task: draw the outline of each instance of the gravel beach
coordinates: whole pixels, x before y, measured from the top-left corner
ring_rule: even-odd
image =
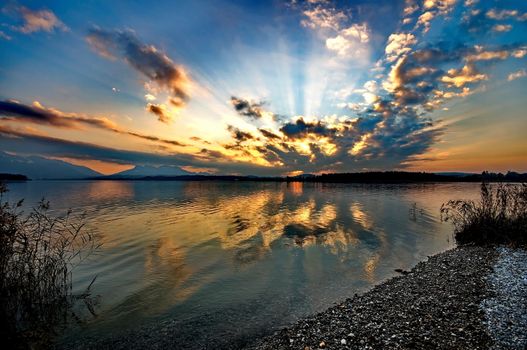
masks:
[[[521,249],[482,247],[461,247],[436,255],[419,264],[409,272],[403,271],[401,276],[393,278],[362,295],[357,295],[315,316],[300,321],[294,325],[258,342],[250,348],[254,350],[275,349],[469,349],[525,349],[527,281],[527,254]]]
[[[492,273],[487,277],[488,287],[493,293],[492,297],[483,301],[481,305],[485,313],[485,323],[494,342],[494,349],[527,349],[527,250],[498,247],[499,256],[494,266]]]

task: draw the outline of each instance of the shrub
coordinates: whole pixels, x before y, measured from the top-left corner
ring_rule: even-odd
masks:
[[[492,185],[482,182],[480,200],[476,202],[469,200],[451,200],[441,206],[441,220],[453,222],[454,228],[455,240],[460,244],[475,244],[480,245],[500,243],[509,244],[527,244],[527,184],[505,184],[501,183]]]
[[[50,345],[53,337],[66,322],[72,306],[78,296],[72,295],[72,280],[71,275],[73,267],[97,247],[94,235],[84,227],[84,216],[74,216],[70,211],[60,218],[49,215],[49,203],[43,200],[25,217],[22,211],[22,200],[14,205],[4,201],[4,195],[7,191],[6,185],[0,183],[0,331],[4,343],[12,344],[17,348],[42,348]],[[89,302],[89,291],[81,296]]]

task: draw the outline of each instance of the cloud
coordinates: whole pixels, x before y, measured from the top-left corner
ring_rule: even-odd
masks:
[[[238,143],[228,148],[248,154],[256,153],[283,173],[300,169],[306,172],[330,171],[345,171],[355,167],[364,167],[382,169],[397,167],[417,154],[425,153],[443,132],[441,128],[434,127],[429,119],[419,117],[413,109],[397,107],[387,101],[383,101],[383,110],[370,110],[360,113],[360,117],[353,120],[313,120],[307,121],[302,117],[283,123],[278,133],[269,134],[260,130],[266,138],[256,140],[238,136],[234,139],[243,139],[243,143]]]
[[[320,121],[314,122],[306,122],[303,118],[299,118],[294,122],[289,122],[283,125],[280,130],[286,137],[294,139],[299,138],[303,138],[309,134],[313,134],[321,136],[328,136],[334,134],[337,130],[329,128],[326,124]]]
[[[331,1],[323,1],[309,2],[301,4],[302,14],[305,18],[301,21],[301,25],[314,30],[322,40],[328,50],[336,54],[338,58],[347,60],[357,58],[365,59],[369,54],[369,48],[368,43],[370,42],[371,30],[366,22],[354,23],[350,23],[351,16],[348,11],[340,11]]]
[[[405,104],[421,106],[428,111],[436,109],[446,99],[457,97],[464,97],[474,91],[466,85],[473,85],[489,79],[489,75],[481,71],[490,63],[507,59],[522,50],[523,46],[517,44],[500,46],[490,48],[479,45],[468,47],[457,45],[448,48],[441,42],[435,45],[431,44],[426,48],[421,49],[402,55],[391,67],[386,79],[382,83],[383,88],[392,95],[387,98],[400,106]],[[455,67],[447,69],[448,65]]]
[[[486,17],[490,19],[497,20],[502,20],[512,18],[520,21],[524,21],[527,20],[527,13],[522,13],[524,14],[518,13],[520,12],[516,10],[500,9],[492,9],[486,12]]]
[[[516,58],[522,58],[527,55],[527,48],[522,48],[515,50],[512,52],[512,56]]]
[[[496,23],[496,21],[501,21],[512,20],[523,21],[527,20],[527,13],[521,14],[516,10],[498,9],[496,8],[488,10],[481,8],[476,8],[474,5],[471,9],[465,12],[462,18],[462,26],[470,33],[479,33],[491,31],[498,32],[505,32],[512,29],[512,25],[509,23]]]
[[[506,60],[509,56],[509,49],[495,50],[494,51],[490,50],[485,51],[483,48],[477,47],[475,52],[469,53],[466,57],[467,61],[473,62],[476,61],[482,61],[501,60]]]
[[[38,154],[48,156],[82,159],[93,159],[124,164],[129,164],[133,161],[145,161],[150,158],[147,154],[136,152],[118,150],[88,143],[71,141],[51,137],[42,135],[37,135],[8,128],[4,126],[0,126],[0,143],[4,151],[15,151],[24,154]]]
[[[408,33],[393,33],[388,38],[388,42],[385,48],[385,53],[389,62],[395,61],[398,57],[411,51],[411,46],[416,44],[417,42],[415,35]]]
[[[43,107],[37,100],[31,105],[27,105],[11,100],[5,100],[0,102],[0,118],[7,120],[13,120],[13,118],[21,120],[44,125],[48,125],[56,127],[71,128],[78,128],[79,124],[83,124],[108,129],[114,129],[116,125],[106,118],[93,118],[71,113],[64,113],[56,109]]]
[[[273,140],[281,139],[281,136],[278,135],[270,131],[263,129],[259,129],[260,132],[265,138]]]
[[[168,123],[172,121],[172,117],[168,111],[166,105],[162,104],[156,104],[148,103],[146,107],[147,111],[148,111],[154,114],[158,117],[158,120],[164,123]]]
[[[12,39],[13,38],[4,32],[0,30],[0,38],[8,41]]]
[[[212,143],[208,141],[201,138],[197,136],[193,136],[189,138],[193,141],[199,142],[210,145]]]
[[[249,140],[252,140],[256,138],[250,133],[241,131],[240,129],[229,125],[227,129],[231,133],[233,138],[239,143]]]
[[[62,23],[52,11],[48,10],[32,10],[26,7],[20,7],[16,9],[20,16],[21,16],[24,23],[22,25],[13,27],[13,29],[23,33],[28,34],[41,31],[49,32],[53,32],[55,30],[67,31],[68,27]]]
[[[135,132],[129,131],[116,130],[115,132],[116,132],[133,136],[140,138],[145,140],[158,142],[169,145],[183,147],[187,146],[186,144],[179,141],[161,138],[157,137],[158,136],[147,135]]]
[[[477,82],[488,79],[488,76],[477,71],[473,64],[467,64],[458,70],[454,69],[449,70],[447,74],[441,78],[441,81],[445,83],[450,86],[461,87],[467,84]]]
[[[266,103],[262,102],[252,102],[248,100],[234,96],[232,96],[230,101],[232,105],[238,114],[255,119],[259,119],[263,117],[265,112],[261,107]]]
[[[507,32],[511,30],[512,29],[512,25],[499,24],[492,26],[492,31],[497,32]]]
[[[527,77],[527,71],[524,69],[522,69],[515,72],[509,74],[507,80],[510,81],[511,81],[522,78]]]
[[[405,3],[405,7],[403,11],[403,15],[405,16],[409,16],[418,11],[420,7],[419,6],[416,2],[415,0],[406,0]]]
[[[334,7],[330,7],[324,6],[325,2],[321,4],[316,4],[316,6],[303,11],[303,15],[307,18],[301,21],[301,24],[306,27],[313,29],[329,29],[338,30],[343,22],[347,20],[347,16],[341,11],[336,10]]]
[[[425,12],[419,16],[416,27],[417,26],[421,25],[424,27],[423,32],[425,33],[429,31],[431,25],[430,22],[434,19],[435,15],[435,13],[431,11],[427,11]]]
[[[470,10],[465,12],[462,19],[462,23],[469,33],[477,33],[490,31],[503,33],[512,30],[514,26],[509,22],[513,20],[522,22],[527,20],[527,13],[522,13],[517,10],[499,8],[485,9],[482,5],[482,8],[477,8],[473,6]],[[510,21],[507,23],[496,23],[496,21]]]
[[[139,40],[133,31],[129,30],[115,30],[111,31],[95,27],[90,30],[86,38],[87,41],[94,50],[102,56],[111,59],[119,59],[123,60],[138,72],[142,74],[145,78],[149,79],[148,83],[152,82],[161,90],[167,92],[169,96],[168,103],[177,109],[184,108],[190,97],[190,80],[184,68],[175,64],[166,54],[162,52],[152,45],[146,45]],[[163,117],[161,117],[160,108],[152,107],[148,104],[147,109],[156,115],[160,121],[165,122],[169,120],[167,111],[163,111]]]
[[[11,100],[0,101],[0,120],[16,122],[27,122],[61,128],[78,129],[82,126],[86,126],[93,127],[112,132],[131,136],[145,140],[152,141],[174,146],[186,146],[185,144],[178,141],[160,138],[155,136],[147,135],[122,129],[119,125],[107,118],[103,117],[95,117],[74,113],[66,113],[54,108],[47,108],[37,101],[30,105],[23,104],[19,102]]]
[[[456,4],[456,0],[423,0],[423,11],[418,18],[415,28],[416,29],[422,26],[423,28],[423,33],[427,33],[430,29],[432,20],[439,15],[448,15],[452,10]]]
[[[440,11],[440,12],[444,14],[450,12],[455,4],[457,0],[424,0],[423,5],[424,9],[436,9]]]
[[[364,44],[369,42],[370,31],[366,22],[361,24],[353,24],[349,27],[340,31],[337,36],[333,37],[327,38],[325,42],[327,49],[336,52],[338,56],[349,58],[358,57],[362,56],[364,54],[365,50]]]

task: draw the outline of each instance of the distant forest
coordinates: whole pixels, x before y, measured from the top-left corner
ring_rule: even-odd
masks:
[[[454,175],[446,174],[440,174],[420,172],[408,172],[389,171],[385,172],[372,172],[350,173],[344,173],[324,174],[313,176],[304,177],[302,181],[311,182],[331,182],[354,183],[380,183],[384,182],[395,183],[430,182],[480,182],[484,181],[489,182],[523,182],[527,181],[527,174],[521,174],[513,172],[509,172],[505,174],[497,173],[484,172],[480,174],[458,174]]]
[[[27,176],[18,174],[0,173],[0,181],[26,181],[28,180]]]
[[[269,177],[247,176],[221,175],[197,175],[163,176],[127,177],[113,176],[93,177],[94,180],[128,180],[151,181],[264,181],[287,182],[310,182],[333,183],[404,183],[429,182],[527,182],[527,173],[522,174],[514,172],[509,172],[505,174],[497,173],[484,172],[480,174],[440,174],[419,172],[385,171],[385,172],[334,173],[317,175],[305,174],[292,177]]]

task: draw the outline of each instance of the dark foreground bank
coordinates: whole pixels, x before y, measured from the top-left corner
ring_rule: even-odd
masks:
[[[471,349],[524,349],[527,344],[525,333],[527,306],[526,254],[523,250],[515,251],[515,255],[505,248],[477,247],[461,247],[436,255],[419,264],[409,272],[402,272],[401,276],[393,278],[362,295],[357,295],[313,317],[300,321],[294,325],[256,343],[250,348],[255,350],[274,349]]]

